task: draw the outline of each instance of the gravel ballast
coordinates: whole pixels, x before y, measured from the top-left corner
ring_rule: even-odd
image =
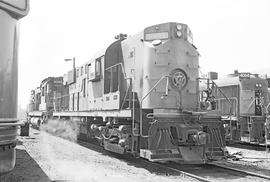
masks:
[[[149,182],[160,181],[164,182],[181,181],[197,181],[188,177],[177,174],[169,173],[165,173],[158,169],[150,169],[134,162],[137,159],[133,159],[128,162],[122,159],[117,158],[89,149],[78,144],[52,135],[42,131],[32,130],[31,129],[29,137],[19,137],[19,144],[17,147],[17,162],[14,170],[6,175],[0,177],[0,182],[26,181],[24,182],[33,181],[45,181],[43,182],[60,180],[77,181],[86,181],[101,182],[105,181],[116,182],[123,181],[127,182],[144,181]]]

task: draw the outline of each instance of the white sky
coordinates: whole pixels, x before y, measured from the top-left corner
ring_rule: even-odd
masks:
[[[135,0],[131,1],[125,0],[98,0],[94,1],[86,0],[32,0],[30,3],[30,11],[28,16],[22,19],[20,27],[19,74],[19,103],[22,107],[26,107],[30,94],[30,90],[35,88],[40,84],[41,80],[49,76],[61,76],[72,68],[72,62],[64,62],[64,58],[69,58],[76,57],[76,65],[79,65],[89,60],[94,53],[104,48],[114,41],[114,36],[120,33],[124,33],[131,35],[136,33],[151,25],[168,22],[176,22],[188,24],[193,33],[194,43],[197,47],[201,55],[200,62],[203,72],[215,71],[222,75],[230,73],[237,69],[242,72],[246,71],[249,72],[258,71],[270,74],[270,0],[190,0],[186,1],[182,0]]]

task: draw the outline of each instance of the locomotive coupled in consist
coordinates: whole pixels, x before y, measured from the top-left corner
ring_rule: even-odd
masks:
[[[224,132],[221,117],[214,114],[207,114],[199,109],[199,64],[198,60],[199,54],[193,43],[192,32],[186,24],[178,23],[164,23],[151,26],[132,36],[127,36],[123,34],[116,36],[116,41],[98,53],[89,61],[83,65],[75,68],[63,77],[63,90],[58,92],[64,95],[55,97],[54,101],[58,103],[67,103],[57,111],[55,109],[52,116],[60,120],[76,120],[80,127],[80,137],[89,140],[94,137],[106,150],[122,154],[127,153],[154,161],[180,161],[190,163],[204,163],[210,160],[223,158],[226,154],[224,143]],[[28,112],[29,118],[34,118],[36,111]]]
[[[269,136],[269,131],[267,125],[267,115],[269,115],[269,102],[268,85],[267,80],[260,77],[256,74],[246,73],[241,73],[236,70],[233,74],[228,75],[215,80],[215,85],[213,84],[207,89],[202,92],[204,100],[208,97],[210,91],[215,101],[215,109],[210,112],[215,113],[222,115],[225,127],[225,139],[229,141],[244,142],[250,143],[265,144],[266,141],[270,139]]]
[[[16,160],[15,150],[17,133],[19,129],[19,125],[22,125],[18,122],[17,115],[17,86],[18,78],[17,74],[18,64],[18,36],[19,32],[18,25],[18,20],[27,14],[29,8],[27,0],[20,0],[14,1],[0,0],[0,67],[0,175],[10,171],[14,168]]]

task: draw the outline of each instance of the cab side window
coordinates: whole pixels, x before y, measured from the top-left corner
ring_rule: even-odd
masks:
[[[104,56],[97,58],[95,61],[90,64],[89,65],[89,80],[94,82],[96,81],[100,81],[102,73],[101,66],[101,64],[103,57]]]

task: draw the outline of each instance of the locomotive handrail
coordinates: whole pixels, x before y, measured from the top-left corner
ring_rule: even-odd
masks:
[[[212,79],[211,82],[212,80],[212,85],[213,83],[215,87],[216,86],[217,89],[229,103],[232,107],[232,104],[230,100],[228,98],[218,86]],[[198,78],[202,80],[207,80],[209,83],[209,78]],[[230,114],[232,112],[230,109]]]
[[[134,132],[135,118],[134,112],[135,108],[134,97],[134,92],[132,92],[132,103],[133,101],[132,107],[133,105],[132,110],[132,132],[134,136],[140,136]],[[106,68],[105,70],[107,70],[112,69],[112,68],[117,66],[120,65],[125,81],[126,80],[130,79],[132,81],[132,78],[127,78],[124,68],[123,63],[118,63],[116,64]],[[130,84],[128,88],[127,89],[128,92],[126,92],[125,96],[124,96],[124,101],[125,99],[129,90],[132,85],[132,83],[131,81]],[[124,102],[123,100],[122,106],[121,104],[120,110],[121,110],[124,104]],[[131,89],[132,91],[132,88]]]
[[[52,98],[55,100],[56,99],[61,99],[61,98],[69,96],[67,93],[66,95],[58,96],[60,97],[56,97]]]
[[[230,97],[228,98],[222,98],[216,99],[217,101],[222,100],[227,100],[227,99],[231,100],[235,100],[235,112],[231,113],[231,112],[230,110],[230,114],[232,114],[236,116],[238,115],[237,107],[238,103],[238,101],[237,97]],[[233,103],[231,103],[231,106],[233,106]],[[233,114],[234,113],[236,114]]]
[[[216,86],[217,90],[223,95],[224,99],[226,99],[226,101],[228,101],[231,107],[230,108],[229,114],[230,120],[230,126],[232,122],[232,107],[233,107],[232,103],[228,98],[218,86],[213,80],[211,80],[213,85]],[[209,84],[209,78],[206,78],[206,79],[208,82]],[[238,116],[238,111],[237,113],[237,118]],[[238,107],[234,108],[237,109],[237,108]],[[203,79],[202,77],[201,79]],[[238,102],[237,103],[238,105]]]
[[[255,102],[256,98],[254,98],[249,105],[248,110],[249,111],[253,103]],[[268,107],[267,105],[266,109],[268,109]],[[263,105],[265,106],[264,103]],[[269,102],[268,106],[269,104],[270,104]]]
[[[268,103],[268,105],[266,107],[266,113],[269,114],[270,114],[268,111],[269,106],[270,108],[270,103]]]
[[[126,98],[127,96],[127,95],[130,90],[131,86],[131,80],[130,83],[126,90],[126,92],[124,98],[123,100],[127,99]],[[121,104],[120,111],[122,109],[124,105],[124,101],[123,101],[122,105]],[[132,99],[133,99],[133,98],[132,97]]]
[[[156,83],[145,96],[142,97],[141,104],[143,100],[153,91],[164,78],[170,77],[171,76],[166,76],[168,75],[161,77]]]
[[[0,118],[0,123],[13,123],[19,121],[19,119],[15,118]]]
[[[143,96],[140,102],[140,107],[141,105],[140,110],[140,136],[144,138],[150,137],[147,135],[143,135],[142,130],[143,130],[142,123],[142,103],[145,98],[157,87],[164,78],[168,78],[171,77],[167,75],[162,77],[155,83],[155,84],[148,92],[145,96]],[[167,80],[168,82],[168,79]]]
[[[125,81],[126,80],[130,79],[130,84],[124,97],[124,99],[125,99],[131,87],[131,92],[132,90],[132,77],[128,78],[126,75],[124,68],[123,63],[118,63],[116,64],[106,68],[105,70],[107,70],[112,69],[112,68],[120,65]],[[134,136],[140,136],[138,133],[137,135],[134,131],[135,119],[134,109],[135,110],[134,92],[132,92],[132,132]],[[120,110],[121,110],[124,104],[124,102],[123,102],[120,108]]]
[[[268,135],[269,133],[268,134],[269,130],[268,128],[270,127],[266,125],[270,124],[266,121],[268,121],[268,119],[270,112],[268,112],[268,108],[270,107],[270,103],[268,103],[268,105],[266,107],[266,116],[265,120],[266,118],[264,127],[265,129],[265,140],[266,152],[269,151],[268,148]]]
[[[231,102],[228,98],[218,86],[212,79],[212,82],[216,87],[218,90],[229,103],[230,103],[231,107],[229,113],[230,111],[230,129],[232,126],[232,108],[233,106]],[[238,101],[236,98],[237,104],[236,106],[238,106]],[[235,107],[235,111],[237,108],[238,107]],[[237,118],[238,116],[238,111],[237,113]],[[231,135],[231,140],[232,138],[232,133]]]
[[[124,68],[123,63],[118,63],[116,64],[115,64],[111,66],[106,68],[105,70],[108,70],[119,65],[121,66],[121,69],[124,76],[124,80],[125,78],[126,80],[130,78],[127,78]]]
[[[218,86],[212,79],[212,82],[216,87],[218,90],[228,102],[232,105],[232,104],[228,98]]]
[[[250,103],[248,107],[248,111],[249,111],[252,105],[255,101],[255,97]]]

